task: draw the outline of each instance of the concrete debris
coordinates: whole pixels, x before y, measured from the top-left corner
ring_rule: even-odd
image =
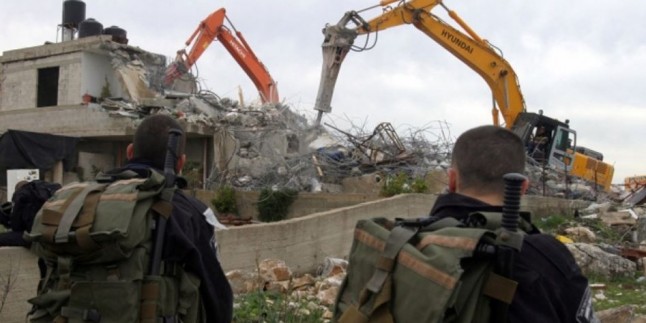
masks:
[[[222,98],[210,91],[177,92],[163,89],[161,84],[165,68],[165,60],[163,56],[126,47],[106,43],[112,56],[112,67],[121,75],[119,79],[125,98],[104,98],[98,103],[114,117],[141,118],[152,113],[165,113],[190,123],[203,125],[217,129],[214,138],[215,161],[206,184],[207,189],[229,184],[240,190],[256,190],[272,186],[312,192],[343,190],[348,179],[362,177],[375,178],[404,173],[413,178],[424,178],[433,173],[444,172],[450,165],[450,153],[453,143],[449,125],[442,122],[433,122],[420,129],[396,129],[386,121],[367,131],[349,122],[350,126],[343,130],[334,125],[327,124],[323,127],[314,127],[308,124],[307,118],[294,112],[285,104],[266,104],[262,106],[247,106],[229,98]],[[531,183],[528,194],[598,201],[618,201],[623,192],[614,187],[612,192],[604,192],[586,182],[566,176],[549,166],[528,158],[526,171]],[[646,188],[642,197],[633,194],[629,202],[636,205],[646,198]],[[374,187],[366,192],[379,193]]]
[[[259,280],[257,274],[245,271],[239,270],[234,270],[226,273],[226,276],[235,294],[243,294],[248,293],[255,290],[258,290],[260,285]]]
[[[324,277],[336,276],[338,274],[345,273],[348,263],[348,261],[344,259],[326,257],[323,263],[317,271],[318,275]]]
[[[323,319],[332,319],[330,308],[334,303],[336,296],[346,273],[347,260],[334,258],[327,258],[321,266],[321,275],[313,276],[307,273],[297,277],[293,276],[290,268],[283,261],[275,259],[266,259],[261,261],[258,266],[258,271],[250,272],[235,270],[225,273],[231,285],[235,294],[244,294],[256,291],[269,291],[283,293],[295,299],[310,300],[307,307],[310,311],[320,309],[324,312]]]
[[[290,269],[283,260],[270,259],[266,259],[261,261],[258,266],[259,276],[263,283],[279,282],[286,281],[290,281],[292,273]]]
[[[594,232],[588,228],[580,226],[575,227],[567,228],[566,227],[565,232],[567,236],[576,242],[590,243],[594,243],[596,240],[596,236]]]
[[[636,264],[632,261],[615,254],[610,253],[603,250],[599,247],[594,245],[582,243],[572,243],[566,245],[574,257],[577,263],[586,275],[597,275],[610,278],[616,276],[631,276],[636,270]]]
[[[646,186],[643,186],[631,192],[624,198],[624,203],[628,205],[640,205],[645,203],[646,201]]]
[[[631,226],[636,224],[636,216],[634,217],[632,216],[636,213],[626,210],[621,211],[613,212],[607,212],[600,215],[599,218],[605,223],[610,226],[617,225],[629,225]]]

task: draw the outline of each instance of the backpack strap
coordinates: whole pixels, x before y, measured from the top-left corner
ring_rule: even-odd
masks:
[[[482,228],[489,230],[496,231],[499,238],[498,242],[519,251],[521,250],[524,234],[529,232],[533,232],[533,225],[520,217],[519,218],[518,228],[522,230],[516,234],[509,234],[505,235],[504,239],[501,239],[501,231],[503,214],[499,212],[471,212],[466,220],[466,226]]]
[[[452,217],[447,217],[443,218],[433,222],[427,226],[422,229],[421,231],[435,231],[439,229],[451,227],[458,227],[463,226],[463,223],[456,219]]]
[[[373,293],[378,293],[383,286],[389,274],[392,273],[396,260],[395,260],[400,251],[411,238],[417,234],[417,231],[413,231],[402,227],[395,227],[389,236],[383,253],[376,264],[376,269],[373,275],[367,284],[366,288]]]
[[[361,292],[358,306],[353,306],[343,313],[342,317],[339,319],[339,323],[368,322],[368,318],[378,317],[382,318],[379,322],[386,323],[395,322],[389,309],[384,306],[390,302],[392,295],[392,273],[394,269],[397,257],[402,248],[418,233],[418,231],[399,226],[393,229],[388,237],[382,254],[375,264],[375,271],[363,290]],[[372,315],[376,312],[382,312],[383,315]]]
[[[86,197],[91,193],[97,191],[102,191],[108,184],[97,184],[91,184],[86,187],[75,196],[64,211],[60,220],[54,239],[54,243],[65,243],[69,242],[69,235],[72,224],[76,218],[84,204]]]

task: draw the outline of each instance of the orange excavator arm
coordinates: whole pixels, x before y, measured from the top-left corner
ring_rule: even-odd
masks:
[[[220,8],[212,13],[205,19],[201,22],[193,33],[185,43],[187,48],[192,45],[191,49],[187,53],[186,48],[179,50],[176,59],[168,68],[163,82],[166,86],[170,85],[175,80],[188,72],[212,42],[218,38],[225,48],[250,78],[258,90],[263,103],[279,103],[279,97],[277,87],[275,82],[266,68],[257,57],[240,32],[235,29],[227,17],[225,8]],[[224,24],[225,18],[232,27],[231,29]]]

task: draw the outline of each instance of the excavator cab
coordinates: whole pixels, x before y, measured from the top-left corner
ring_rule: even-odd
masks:
[[[576,133],[574,130],[561,126],[557,126],[552,145],[549,150],[549,158],[548,160],[549,164],[554,165],[557,169],[561,169],[569,172],[572,168],[572,162],[574,158],[574,147],[576,147]]]
[[[515,133],[523,140],[527,149],[528,156],[540,163],[546,162],[561,170],[570,171],[572,166],[572,162],[576,145],[576,132],[569,128],[569,124],[548,117],[540,114],[524,112],[519,115],[511,129]]]

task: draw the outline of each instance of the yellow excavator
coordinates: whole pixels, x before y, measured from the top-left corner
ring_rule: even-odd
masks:
[[[590,149],[576,146],[576,132],[569,128],[569,121],[562,122],[543,115],[542,111],[535,113],[527,112],[517,76],[511,66],[488,41],[477,35],[455,12],[446,7],[442,0],[382,0],[379,4],[359,11],[347,11],[338,23],[324,27],[323,58],[323,65],[320,83],[314,109],[318,111],[317,126],[320,122],[323,114],[331,111],[331,100],[341,64],[349,51],[366,49],[354,46],[354,40],[360,35],[376,34],[386,29],[402,25],[413,25],[480,75],[490,87],[493,97],[492,115],[494,124],[503,126],[515,132],[526,144],[529,154],[537,161],[546,163],[573,176],[584,179],[609,191],[615,167],[602,161],[604,155]],[[462,30],[457,29],[430,12],[439,6],[443,8]],[[360,14],[365,11],[381,7],[382,13],[373,19],[365,20]],[[499,123],[501,115],[505,124]]]

